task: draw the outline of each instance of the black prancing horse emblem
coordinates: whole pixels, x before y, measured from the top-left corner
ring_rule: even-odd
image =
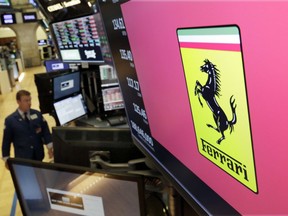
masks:
[[[230,105],[232,112],[232,120],[229,122],[225,113],[218,103],[215,96],[220,97],[220,76],[219,71],[214,64],[205,58],[204,63],[200,68],[201,71],[208,74],[208,78],[206,83],[203,87],[197,79],[194,93],[198,96],[198,100],[203,108],[203,105],[201,101],[200,94],[206,102],[213,114],[213,117],[216,124],[216,128],[210,124],[206,125],[214,129],[222,135],[217,141],[219,145],[225,138],[224,131],[230,128],[230,134],[234,128],[234,123],[235,125],[237,120],[236,113],[236,108],[235,99],[233,99],[233,94],[230,98]]]

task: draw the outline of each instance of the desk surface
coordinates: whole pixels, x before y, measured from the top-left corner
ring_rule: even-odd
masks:
[[[76,126],[80,126],[101,127],[116,127],[125,128],[129,128],[128,124],[127,123],[123,124],[120,124],[115,126],[111,126],[107,120],[104,120],[98,117],[95,116],[87,117],[88,116],[84,117],[75,121]]]

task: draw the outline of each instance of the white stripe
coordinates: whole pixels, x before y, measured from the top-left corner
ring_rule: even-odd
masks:
[[[180,42],[188,42],[213,43],[223,43],[236,44],[240,44],[240,39],[239,35],[181,35],[183,36],[178,36]]]

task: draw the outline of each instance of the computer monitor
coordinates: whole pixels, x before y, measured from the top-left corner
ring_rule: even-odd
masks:
[[[47,40],[48,39],[39,39],[41,40],[37,40],[38,44],[38,46],[41,46],[48,45]]]
[[[100,72],[101,88],[113,86],[117,86],[119,85],[119,81],[118,80],[116,71],[114,67],[110,65],[100,65],[99,68]]]
[[[40,111],[43,113],[52,113],[54,109],[53,107],[53,103],[54,99],[53,98],[53,76],[58,76],[59,74],[67,72],[68,71],[62,72],[56,71],[52,73],[44,73],[34,74],[34,81],[36,85],[38,94],[38,96]]]
[[[117,87],[104,88],[102,89],[103,103],[104,111],[106,112],[116,110],[124,109],[124,103],[121,91],[119,86],[115,86]]]
[[[53,79],[53,96],[55,101],[66,97],[76,93],[79,93],[80,91],[80,73],[78,70],[77,72],[67,73],[60,76],[55,76]]]
[[[32,5],[33,7],[38,8],[39,8],[38,3],[38,1],[34,0],[28,0],[28,3]]]
[[[57,163],[61,163],[78,166],[90,167],[90,157],[92,152],[107,152],[105,160],[114,164],[127,163],[128,161],[133,159],[144,158],[143,154],[136,146],[133,142],[130,129],[128,127],[108,127],[99,121],[99,125],[95,124],[95,127],[64,127],[58,126],[52,128],[52,138],[54,146],[54,161]]]
[[[47,215],[64,216],[68,215],[103,216],[128,215],[145,216],[144,201],[144,187],[143,180],[140,176],[119,174],[113,174],[106,172],[97,171],[86,168],[53,163],[47,163],[21,159],[11,158],[7,160],[17,194],[21,209],[24,216],[36,215],[41,216]]]
[[[12,6],[11,1],[9,0],[0,0],[0,9],[3,8],[5,9],[13,7]]]
[[[22,17],[23,23],[36,22],[38,20],[37,17],[37,13],[35,12],[22,12]]]
[[[61,20],[73,18],[82,16],[93,13],[94,10],[92,6],[89,2],[85,0],[71,1],[71,2],[55,0],[48,0],[50,1],[44,0],[38,0],[37,3],[41,12],[42,12],[49,22],[61,21]]]
[[[34,75],[34,80],[37,88],[40,110],[43,113],[52,113],[54,110],[53,106],[53,102],[62,98],[71,96],[80,92],[80,72],[78,71],[71,72],[69,68],[69,70],[59,70],[47,73],[39,73]],[[54,84],[55,81],[55,86]]]
[[[46,72],[51,72],[55,71],[68,70],[70,69],[70,67],[68,63],[65,63],[58,59],[51,59],[49,60],[45,60],[44,63],[46,70]]]
[[[99,66],[100,74],[100,78],[98,81],[97,90],[101,93],[99,105],[100,114],[101,118],[107,119],[111,125],[121,124],[126,123],[125,115],[125,107],[124,102],[119,84],[118,78],[116,72],[115,67],[111,65],[105,64],[106,65],[101,65]],[[113,124],[113,120],[114,118],[115,122]]]
[[[15,13],[5,13],[0,15],[1,19],[1,24],[3,25],[7,25],[16,24],[16,18]]]
[[[286,55],[288,46],[287,39],[288,29],[283,27],[287,16],[288,2],[267,0],[247,1],[196,0],[184,1],[147,1],[131,0],[121,4],[114,1],[99,2],[119,79],[128,119],[135,142],[139,148],[154,160],[160,170],[182,195],[200,214],[217,215],[236,215],[287,214],[288,208],[285,198],[288,192],[287,183],[286,166],[288,159],[284,149],[287,149],[287,115],[288,103],[282,101],[286,98],[287,72],[288,62],[283,59]],[[133,53],[133,61],[122,59],[118,51],[124,48]],[[133,105],[146,112],[146,119],[138,114]]]
[[[53,104],[57,117],[61,126],[68,123],[72,121],[85,115],[86,115],[87,111],[87,110],[82,94],[76,94],[78,95],[68,97],[53,103]]]
[[[101,47],[100,40],[98,33],[98,29],[97,14],[93,14],[95,15],[90,15],[52,23],[51,26],[51,30],[54,40],[56,46],[60,57],[63,62],[82,62],[98,64],[103,64],[104,60],[103,59]]]

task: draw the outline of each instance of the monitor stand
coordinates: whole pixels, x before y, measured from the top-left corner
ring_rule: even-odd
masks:
[[[91,116],[86,116],[82,118],[75,120],[75,124],[76,126],[93,127],[118,127],[129,128],[126,117],[122,115],[116,115],[105,117],[101,117],[93,115]]]

